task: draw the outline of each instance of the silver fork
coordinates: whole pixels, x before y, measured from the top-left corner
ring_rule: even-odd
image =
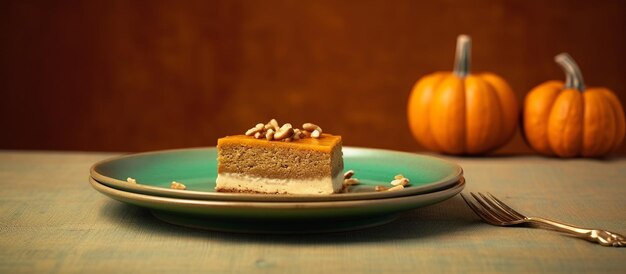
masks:
[[[619,234],[604,230],[598,229],[592,229],[582,228],[538,217],[527,217],[511,208],[494,196],[489,193],[485,194],[479,193],[470,193],[474,200],[461,194],[462,197],[468,205],[481,219],[490,224],[498,226],[511,226],[525,224],[535,224],[542,225],[550,229],[565,233],[594,242],[598,243],[604,246],[621,247],[626,246],[626,237]]]

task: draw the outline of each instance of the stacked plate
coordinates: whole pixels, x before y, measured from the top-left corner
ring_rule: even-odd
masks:
[[[178,225],[224,231],[264,233],[303,233],[341,231],[368,227],[391,222],[402,212],[440,202],[455,196],[463,189],[465,184],[461,167],[456,164],[434,157],[402,152],[374,149],[343,147],[345,170],[353,170],[360,183],[351,187],[344,193],[320,196],[312,195],[273,195],[214,192],[217,169],[217,152],[215,148],[200,148],[160,151],[128,155],[102,161],[93,165],[90,172],[90,184],[98,191],[116,200],[149,209],[158,219]],[[401,174],[410,179],[410,185],[401,190],[393,191],[376,191],[375,187],[380,185],[391,187],[390,182],[396,174]],[[170,189],[171,181],[183,183],[187,190]],[[127,182],[128,177],[136,179],[136,184]]]

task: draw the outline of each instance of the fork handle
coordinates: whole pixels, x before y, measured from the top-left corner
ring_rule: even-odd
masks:
[[[554,221],[547,219],[536,217],[527,217],[525,220],[528,222],[542,225],[560,232],[568,233],[568,234],[594,242],[598,243],[604,246],[613,246],[615,247],[626,246],[626,237],[622,235],[605,230],[599,229],[591,229],[578,227],[571,225]]]

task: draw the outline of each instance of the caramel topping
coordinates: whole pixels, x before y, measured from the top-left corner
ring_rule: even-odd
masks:
[[[276,147],[293,148],[297,149],[310,150],[325,152],[330,152],[334,146],[341,143],[341,136],[328,134],[321,134],[320,138],[311,138],[295,139],[289,142],[283,142],[269,141],[266,139],[257,139],[252,136],[240,135],[228,136],[218,139],[218,147],[228,145],[236,144],[241,145],[257,146]]]

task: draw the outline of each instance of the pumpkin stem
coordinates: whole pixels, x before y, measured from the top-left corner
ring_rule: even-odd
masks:
[[[559,64],[563,69],[566,76],[565,89],[576,89],[580,91],[584,91],[585,87],[581,71],[580,71],[579,67],[571,56],[567,53],[559,53],[555,58],[555,62]]]
[[[462,78],[466,77],[469,73],[470,69],[471,57],[471,40],[470,36],[462,34],[458,36],[457,40],[455,61],[454,66],[454,74]]]

